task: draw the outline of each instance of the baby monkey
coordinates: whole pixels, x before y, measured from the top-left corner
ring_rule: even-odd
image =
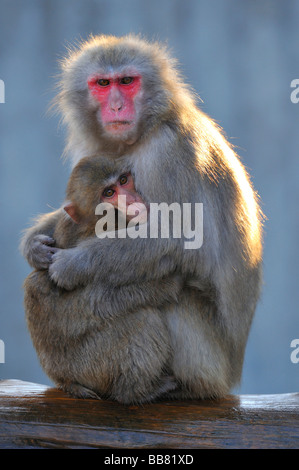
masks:
[[[116,166],[110,161],[106,161],[102,158],[98,160],[93,157],[89,157],[82,160],[72,172],[67,188],[67,194],[68,202],[64,205],[63,209],[70,216],[71,220],[64,217],[60,218],[54,232],[54,238],[56,243],[56,247],[63,248],[69,248],[76,245],[78,241],[88,237],[94,236],[96,232],[100,237],[103,230],[103,224],[97,224],[97,210],[98,204],[103,204],[101,212],[107,212],[110,217],[107,227],[108,231],[110,227],[115,230],[121,228],[126,228],[127,224],[134,219],[134,224],[146,222],[148,209],[141,197],[136,190],[134,185],[133,178],[130,172],[126,172],[118,176]],[[79,225],[74,226],[74,222]]]
[[[47,270],[35,270],[24,281],[26,319],[33,343],[42,366],[49,377],[61,388],[76,398],[109,398],[125,404],[148,402],[176,389],[176,382],[168,373],[172,354],[168,330],[160,308],[176,303],[182,287],[182,278],[175,274],[165,278],[142,281],[132,284],[112,285],[87,279],[85,284],[72,291],[59,288],[51,281]],[[67,201],[57,213],[56,226],[47,243],[55,243],[55,249],[65,249],[73,247],[81,241],[95,236],[95,227],[99,219],[94,212],[99,203],[110,202],[109,207],[122,215],[127,223],[131,222],[146,223],[148,208],[135,188],[131,172],[120,172],[115,162],[94,156],[82,159],[72,172],[67,187],[66,195]],[[127,269],[135,269],[133,264]],[[112,250],[109,256],[115,256]]]

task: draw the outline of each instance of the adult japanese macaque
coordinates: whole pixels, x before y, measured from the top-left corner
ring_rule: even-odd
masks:
[[[130,35],[122,38],[101,36],[92,38],[68,56],[62,66],[61,88],[57,101],[68,130],[67,153],[75,165],[83,155],[102,155],[124,164],[132,174],[136,189],[146,203],[203,203],[203,245],[197,249],[185,249],[186,237],[130,238],[103,239],[89,238],[75,247],[48,254],[49,246],[44,243],[53,233],[57,218],[57,213],[41,219],[25,234],[22,245],[24,255],[33,267],[48,268],[51,278],[58,286],[73,291],[92,282],[105,282],[117,286],[152,279],[153,275],[159,279],[177,272],[187,281],[178,303],[164,309],[163,313],[170,335],[172,354],[169,372],[180,385],[171,395],[177,398],[198,398],[221,397],[239,382],[247,338],[261,288],[262,273],[261,213],[257,197],[244,167],[217,125],[197,107],[196,99],[181,78],[174,61],[161,44],[151,43]]]
[[[70,292],[56,286],[51,280],[47,270],[36,270],[27,277],[24,283],[25,296],[24,301],[28,328],[42,366],[50,378],[61,388],[75,397],[84,398],[109,398],[124,403],[137,403],[148,402],[176,388],[174,377],[167,375],[168,365],[171,359],[171,347],[166,320],[159,310],[169,303],[176,304],[182,285],[182,279],[177,275],[171,275],[165,278],[141,281],[114,287],[105,282],[96,282]],[[95,228],[98,222],[95,212],[99,204],[104,204],[103,212],[112,211],[111,222],[115,223],[114,208],[122,212],[126,222],[143,223],[148,209],[135,189],[132,175],[127,172],[118,176],[113,162],[92,157],[82,159],[73,170],[67,186],[67,202],[63,204],[53,235],[56,248],[64,249],[76,246],[80,240],[95,236]]]

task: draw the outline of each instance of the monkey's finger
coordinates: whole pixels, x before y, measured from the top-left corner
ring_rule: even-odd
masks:
[[[53,261],[53,259],[52,259],[54,255],[60,249],[40,243],[38,249],[36,249],[34,256],[34,266],[38,269],[48,269],[48,268]]]
[[[55,247],[49,246],[47,248],[47,252],[51,254],[53,254],[57,253],[60,249]]]
[[[42,244],[47,245],[53,245],[55,242],[55,240],[51,237],[44,235],[39,235],[39,240]]]
[[[48,268],[53,262],[53,258],[56,253],[61,250],[59,248],[51,247],[47,247],[47,253],[46,253],[48,264]]]

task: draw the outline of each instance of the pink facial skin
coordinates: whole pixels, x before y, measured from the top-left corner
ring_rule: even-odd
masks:
[[[130,220],[135,217],[135,216],[147,211],[146,207],[142,199],[136,191],[133,180],[132,176],[129,172],[120,176],[116,184],[108,187],[103,192],[101,198],[101,202],[107,202],[111,204],[125,215],[127,220]],[[125,203],[126,204],[122,205],[122,198],[119,199],[119,196],[125,196]],[[130,207],[129,214],[128,211],[128,207]]]
[[[127,221],[134,219],[134,221],[142,223],[146,222],[148,210],[141,197],[136,191],[131,173],[125,173],[120,176],[115,184],[104,189],[100,199],[102,203],[108,203],[112,205],[123,214]],[[80,218],[77,207],[73,202],[69,202],[64,207],[65,212],[72,218],[75,223],[80,224]]]
[[[112,134],[120,134],[134,127],[136,118],[135,104],[134,101],[141,88],[141,77],[138,75],[115,75],[111,76],[106,74],[101,75],[94,75],[89,77],[87,82],[91,95],[100,103],[101,111],[101,119],[104,126],[107,131]]]

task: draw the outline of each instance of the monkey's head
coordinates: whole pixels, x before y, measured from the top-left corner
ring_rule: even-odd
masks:
[[[146,136],[156,125],[169,118],[169,113],[173,113],[179,94],[186,91],[175,67],[174,59],[169,58],[166,49],[159,44],[149,43],[133,35],[120,38],[109,36],[97,36],[82,44],[80,48],[69,55],[63,63],[62,68],[61,92],[58,98],[58,103],[67,124],[74,132],[84,132],[99,142],[99,137],[102,142],[133,144],[142,136]]]
[[[95,156],[83,158],[74,168],[69,179],[67,187],[66,196],[69,202],[64,207],[65,210],[73,220],[73,221],[86,227],[93,229],[96,222],[95,209],[100,203],[106,204],[105,210],[119,211],[128,223],[132,218],[138,217],[138,221],[143,222],[147,220],[147,207],[143,202],[141,196],[137,193],[131,173],[127,171],[123,171],[111,160]]]

